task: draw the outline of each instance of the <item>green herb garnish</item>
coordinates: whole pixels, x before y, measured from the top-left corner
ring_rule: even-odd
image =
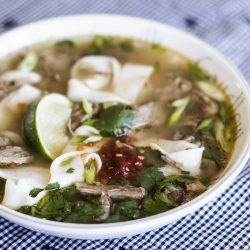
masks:
[[[100,114],[100,118],[96,121],[95,121],[93,125],[100,131],[101,135],[105,136],[106,137],[115,137],[126,134],[127,133],[131,130],[132,126],[132,122],[134,117],[132,110],[128,109],[126,109],[123,105],[119,104],[118,105],[114,105],[103,110],[102,110]]]
[[[138,180],[140,184],[140,186],[148,190],[152,190],[156,185],[159,181],[161,181],[164,177],[163,173],[157,168],[156,167],[152,167],[142,171],[141,171],[138,177]]]
[[[87,47],[86,52],[89,54],[94,54],[99,55],[103,54],[103,49],[104,51],[105,47],[114,47],[116,46],[116,42],[111,38],[106,37],[101,35],[97,35],[92,43]]]
[[[133,219],[136,219],[140,217],[140,211],[138,203],[133,199],[131,198],[125,198],[125,199],[116,205],[114,211],[113,215],[112,215],[103,222],[109,223],[116,222],[125,221]]]
[[[39,193],[40,192],[44,189],[35,188],[31,190],[29,194],[29,196],[33,197],[33,198],[37,196]]]
[[[161,159],[161,157],[163,154],[158,150],[154,150],[149,147],[139,147],[137,148],[138,154],[142,155],[147,163],[153,167],[155,167],[160,168],[165,166],[166,164],[166,162],[165,161]]]
[[[206,73],[205,73],[203,69],[199,67],[200,66],[196,63],[189,63],[189,70],[192,77],[196,80],[209,80],[210,78],[210,76]]]
[[[158,52],[163,53],[167,51],[167,49],[163,46],[159,44],[154,44],[153,43],[152,48],[157,50]]]
[[[45,190],[57,189],[60,188],[60,184],[57,182],[55,183],[51,183],[47,184],[47,187],[46,185]]]
[[[63,40],[56,43],[56,45],[61,46],[66,46],[70,48],[74,48],[75,46],[74,42],[71,40],[65,39],[67,40]]]
[[[73,173],[74,173],[75,169],[74,168],[70,168],[65,172],[70,174]]]
[[[221,162],[219,158],[213,151],[211,148],[212,147],[206,146],[204,151],[203,152],[203,157],[211,160],[215,161],[216,165],[219,166],[221,165]]]
[[[129,41],[124,41],[120,43],[121,48],[126,51],[132,51],[133,47],[132,43]]]

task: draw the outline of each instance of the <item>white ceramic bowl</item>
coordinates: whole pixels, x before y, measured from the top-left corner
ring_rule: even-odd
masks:
[[[235,150],[229,163],[227,168],[222,174],[221,178],[215,183],[203,194],[191,201],[181,206],[166,212],[150,217],[127,222],[94,225],[65,223],[44,220],[28,216],[9,209],[0,205],[0,215],[5,218],[11,221],[33,230],[57,236],[81,239],[97,239],[112,238],[132,235],[158,228],[178,219],[199,208],[214,198],[229,186],[243,168],[249,157],[250,145],[250,98],[248,85],[238,71],[219,53],[207,44],[195,37],[187,33],[157,22],[138,18],[124,16],[110,15],[79,15],[52,19],[38,22],[15,29],[0,36],[0,58],[4,57],[22,48],[33,44],[50,40],[59,40],[76,36],[91,34],[115,35],[142,39],[151,42],[158,43],[175,50],[196,61],[202,58],[207,58],[207,60],[202,60],[201,66],[208,70],[211,74],[217,76],[218,81],[222,83],[231,99],[236,112],[239,126],[239,136],[237,140]]]

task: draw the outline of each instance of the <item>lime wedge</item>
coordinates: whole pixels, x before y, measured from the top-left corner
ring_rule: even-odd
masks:
[[[46,95],[32,105],[28,111],[24,119],[23,124],[23,134],[25,139],[27,143],[33,151],[43,158],[52,160],[59,156],[62,150],[66,145],[69,139],[67,135],[67,124],[71,114],[72,108],[72,104],[70,100],[65,96],[61,94],[55,93],[50,94]]]

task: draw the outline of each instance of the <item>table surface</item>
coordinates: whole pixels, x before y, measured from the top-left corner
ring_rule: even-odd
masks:
[[[21,0],[0,0],[0,33],[5,32],[18,26],[38,20],[64,15],[94,13],[106,13],[132,15],[159,21],[189,32],[199,37],[214,47],[227,57],[242,73],[246,80],[250,81],[250,1],[246,0],[212,0],[206,1],[188,0],[129,0],[125,1],[109,0],[45,0],[41,1]],[[243,170],[227,190],[203,207],[179,220],[156,230],[134,236],[107,240],[78,240],[51,236],[32,231],[10,222],[0,216],[0,250],[6,250],[43,250],[102,249],[132,250],[136,249],[193,250],[224,250],[231,249],[250,250],[250,218],[249,214],[250,186],[250,162],[249,160]]]

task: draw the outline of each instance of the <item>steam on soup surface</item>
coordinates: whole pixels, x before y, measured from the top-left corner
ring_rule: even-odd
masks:
[[[0,110],[1,114],[0,131],[1,138],[0,195],[2,205],[26,214],[51,220],[79,223],[104,223],[131,220],[163,212],[184,204],[202,193],[226,166],[233,151],[236,132],[236,125],[231,103],[222,88],[215,79],[195,63],[176,52],[157,44],[152,44],[140,41],[115,37],[94,37],[60,41],[49,45],[37,45],[22,51],[1,63],[1,95]]]

